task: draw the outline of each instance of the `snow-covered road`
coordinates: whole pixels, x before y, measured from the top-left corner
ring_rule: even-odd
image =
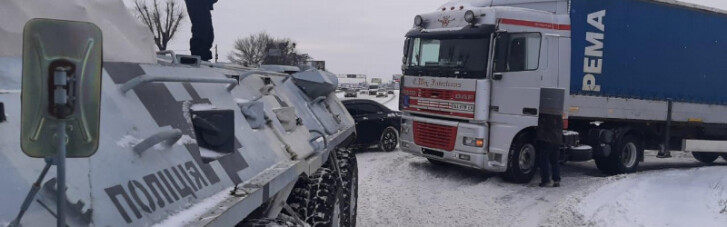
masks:
[[[627,175],[605,176],[598,171],[593,162],[569,163],[563,166],[563,186],[559,188],[537,188],[538,176],[529,185],[519,185],[505,182],[495,174],[453,166],[434,166],[425,159],[397,151],[386,153],[371,150],[359,153],[359,181],[358,226],[727,226],[727,162],[720,159],[715,166],[706,166],[696,161],[688,153],[672,159],[658,159],[650,151],[646,156],[646,162],[641,165],[639,173]],[[378,99],[363,94],[358,98],[368,98],[376,100],[396,110],[397,98]]]

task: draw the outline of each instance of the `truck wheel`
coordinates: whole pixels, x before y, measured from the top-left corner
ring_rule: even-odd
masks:
[[[325,168],[321,168],[310,177],[310,191],[311,195],[307,210],[309,213],[305,221],[313,227],[326,226],[341,226],[342,220],[341,215],[342,203],[341,205],[343,191],[339,184],[336,174],[331,169]]]
[[[610,162],[609,158],[605,157],[594,157],[594,160],[598,170],[605,174],[610,175],[616,174],[615,173],[614,169]]]
[[[357,214],[358,178],[358,174],[357,161],[355,153],[352,149],[338,149],[337,152],[338,163],[341,173],[343,181],[343,188],[342,205],[341,209],[342,213],[342,226],[346,226],[355,227]]]
[[[606,162],[600,165],[605,165],[604,168],[605,169],[604,173],[612,175],[615,174],[632,173],[636,171],[638,167],[639,163],[638,156],[643,152],[643,148],[640,143],[636,136],[631,135],[627,135],[619,142],[617,147],[613,151],[610,156],[599,162]],[[598,161],[597,159],[597,165],[599,165]]]
[[[527,183],[531,181],[537,169],[536,161],[537,155],[533,133],[527,132],[519,135],[513,142],[510,149],[508,163],[508,167],[504,177],[505,180],[516,183]]]
[[[299,224],[298,224],[292,219],[286,219],[278,218],[274,219],[267,218],[263,219],[254,219],[246,221],[240,225],[237,226],[248,227],[294,227],[303,226]]]
[[[301,175],[295,185],[292,191],[287,200],[287,204],[295,211],[299,218],[305,220],[309,216],[308,207],[310,200],[310,181],[308,177],[304,175]]]
[[[693,157],[699,161],[706,164],[710,164],[714,162],[719,156],[718,154],[705,152],[692,152]]]
[[[382,151],[386,152],[390,152],[396,149],[397,146],[399,142],[398,139],[398,132],[392,127],[387,127],[383,132],[380,139],[379,146]]]

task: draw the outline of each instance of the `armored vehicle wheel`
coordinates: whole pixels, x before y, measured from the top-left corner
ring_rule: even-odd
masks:
[[[718,154],[705,152],[692,152],[693,157],[699,161],[706,164],[710,164],[714,162],[719,156]]]
[[[341,216],[343,187],[340,187],[336,174],[330,169],[326,168],[321,168],[310,177],[310,198],[308,206],[309,215],[305,218],[307,223],[314,227],[329,226],[341,226],[342,220]]]
[[[347,148],[345,149],[338,149],[337,152],[338,163],[341,173],[343,181],[343,192],[341,204],[342,204],[342,226],[346,226],[355,227],[357,214],[358,188],[358,172],[357,161],[354,150]]]
[[[397,146],[399,142],[398,133],[393,127],[387,127],[383,132],[380,139],[379,146],[382,151],[386,152],[390,152],[396,149]]]
[[[284,218],[286,219],[281,218],[271,219],[268,218],[264,219],[255,219],[244,222],[242,225],[238,225],[238,226],[245,227],[299,227],[304,226],[295,222],[294,219],[290,218]]]
[[[643,153],[643,148],[637,137],[632,135],[627,135],[617,143],[616,147],[608,157],[595,159],[596,163],[599,170],[606,174],[612,175],[615,174],[632,173],[637,170],[639,163],[638,156]]]
[[[304,175],[301,175],[295,185],[290,195],[287,200],[287,204],[297,213],[298,217],[304,220],[309,216],[308,207],[310,199],[310,181],[308,177]]]
[[[519,135],[513,142],[510,149],[508,163],[508,167],[504,177],[505,180],[516,183],[527,183],[531,181],[537,169],[536,160],[537,156],[535,142],[533,133],[527,132]]]

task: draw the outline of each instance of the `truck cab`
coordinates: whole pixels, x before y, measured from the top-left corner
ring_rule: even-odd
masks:
[[[414,27],[407,33],[404,51],[402,89],[399,108],[405,113],[402,119],[401,147],[403,151],[428,158],[435,163],[445,162],[495,172],[507,172],[510,179],[517,181],[530,181],[535,171],[535,146],[533,142],[537,125],[543,88],[564,90],[567,94],[570,66],[568,60],[560,63],[559,59],[569,59],[570,49],[570,21],[567,11],[567,1],[545,0],[482,0],[478,1],[453,1],[439,7],[434,12],[417,15],[414,20]]]

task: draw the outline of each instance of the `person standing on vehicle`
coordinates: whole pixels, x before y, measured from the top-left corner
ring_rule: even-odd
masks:
[[[541,90],[540,113],[538,117],[538,123],[536,139],[537,141],[537,149],[539,156],[537,159],[539,164],[541,179],[540,187],[550,186],[552,178],[553,187],[559,187],[561,179],[560,174],[560,150],[563,138],[563,116],[564,90],[560,89],[549,89],[545,88]]]
[[[205,61],[212,59],[212,54],[211,50],[214,39],[214,31],[212,22],[211,11],[213,10],[213,6],[218,0],[185,0],[187,9],[192,25],[192,37],[190,40],[190,50],[192,55],[200,56],[201,59]]]

